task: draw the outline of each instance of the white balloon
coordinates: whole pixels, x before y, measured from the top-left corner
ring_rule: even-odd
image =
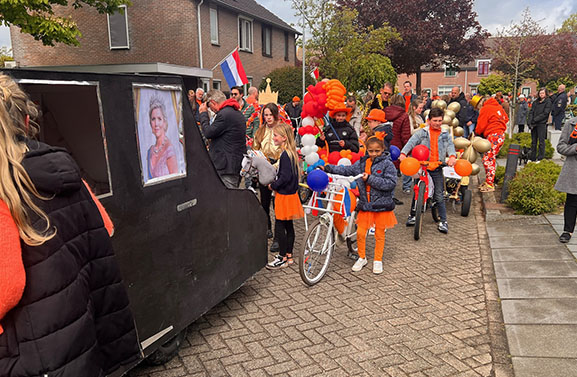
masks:
[[[338,161],[337,165],[348,166],[350,166],[352,164],[351,161],[347,158],[343,157]]]
[[[314,153],[318,152],[319,147],[317,145],[313,145],[312,148],[312,152],[316,152]]]
[[[315,122],[313,118],[309,116],[305,118],[302,121],[301,125],[304,126],[314,126],[315,124]]]
[[[301,153],[305,156],[306,156],[313,152],[312,147],[308,145],[306,145],[301,148]]]
[[[306,163],[310,166],[310,165],[314,165],[319,159],[319,155],[316,153],[311,153],[307,155],[306,154],[305,159]]]
[[[306,134],[302,136],[301,141],[302,145],[305,146],[311,146],[315,145],[316,137],[311,134]]]

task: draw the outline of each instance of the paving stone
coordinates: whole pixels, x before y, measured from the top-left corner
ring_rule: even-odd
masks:
[[[577,358],[577,326],[573,325],[505,325],[511,356],[530,357],[576,358]]]
[[[513,357],[512,361],[515,371],[515,377],[541,377],[545,376],[550,377],[577,377],[577,359],[543,358]]]
[[[502,307],[505,324],[577,324],[577,299],[568,298],[562,299],[533,299],[517,300],[511,299],[502,301]]]
[[[511,235],[489,237],[491,248],[527,247],[544,246],[549,246],[558,242],[558,238],[555,234],[551,233],[545,233],[547,234],[533,235],[525,235],[509,234]]]
[[[554,279],[548,278],[541,278],[539,279],[497,279],[499,291],[499,296],[503,299],[522,298],[577,298],[577,279],[563,278]]]
[[[521,235],[527,235],[531,236],[545,234],[550,231],[551,225],[549,224],[537,224],[533,225],[525,225],[516,227],[514,235],[516,236]],[[507,236],[506,237],[511,236],[511,231],[510,227],[506,226],[498,226],[487,225],[487,231],[490,238]]]
[[[512,248],[496,248],[492,249],[493,260],[497,262],[504,261],[520,261],[543,260],[574,260],[574,257],[569,253],[565,247],[561,245],[557,247],[534,247]]]
[[[497,278],[545,278],[568,277],[577,278],[577,264],[573,261],[529,261],[527,262],[495,262],[495,274]]]

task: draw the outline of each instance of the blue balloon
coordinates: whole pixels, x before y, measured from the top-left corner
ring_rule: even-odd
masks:
[[[390,155],[392,160],[394,161],[398,160],[399,157],[401,153],[400,149],[397,146],[391,145],[389,149]]]
[[[329,178],[327,174],[322,170],[318,169],[314,170],[307,175],[307,183],[310,188],[314,191],[319,192],[325,190],[329,183]]]
[[[351,189],[355,189],[357,186],[357,185],[356,181],[354,181],[350,183],[350,187]]]
[[[308,166],[306,170],[307,174],[314,170],[314,166]]]
[[[325,165],[325,161],[321,159],[318,160],[320,161],[317,161],[318,166],[323,166]]]

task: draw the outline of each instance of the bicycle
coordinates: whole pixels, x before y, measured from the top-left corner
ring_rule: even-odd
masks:
[[[416,184],[414,186],[414,198],[411,207],[411,212],[415,214],[414,239],[419,241],[422,230],[423,217],[429,204],[432,199],[430,192],[434,192],[434,185],[432,179],[428,173],[427,167],[429,163],[425,161],[420,161],[421,166],[417,174],[418,175]],[[437,211],[432,211],[433,220],[436,222],[440,221]],[[446,165],[444,162],[439,165],[445,167]],[[431,204],[431,208],[435,208],[435,204]]]
[[[328,174],[332,179],[327,188],[320,194],[315,194],[309,205],[303,205],[304,210],[318,211],[320,215],[309,225],[305,215],[305,232],[304,246],[298,251],[299,273],[304,283],[310,286],[317,284],[325,275],[335,246],[336,238],[333,215],[342,215],[342,210],[345,200],[347,187],[337,181],[345,178],[351,182],[361,177],[363,174],[352,177],[348,177],[332,174]],[[352,254],[358,252],[357,239],[356,211],[352,211],[350,216],[346,217],[347,223],[344,233],[347,247]]]

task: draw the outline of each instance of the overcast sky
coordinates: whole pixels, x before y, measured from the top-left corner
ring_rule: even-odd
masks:
[[[482,26],[495,35],[497,29],[509,25],[512,21],[516,22],[520,20],[522,11],[528,6],[534,19],[539,21],[544,28],[550,32],[561,26],[562,22],[570,15],[577,12],[577,1],[573,0],[486,0],[476,0],[474,8],[478,15],[478,19]],[[261,4],[287,22],[297,24],[297,20],[294,15],[294,10],[290,7],[291,1],[285,0],[256,0]],[[4,27],[0,27],[0,46],[10,46],[10,40],[8,28]]]

